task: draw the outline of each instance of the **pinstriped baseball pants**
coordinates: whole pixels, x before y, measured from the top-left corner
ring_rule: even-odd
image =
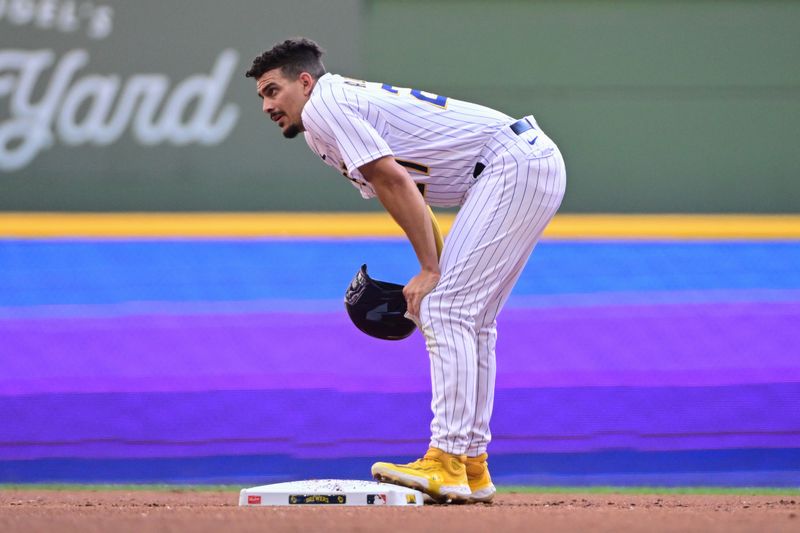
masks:
[[[421,302],[420,319],[430,357],[432,389],[431,445],[449,453],[475,456],[485,452],[491,438],[489,423],[493,409],[496,369],[495,347],[497,335],[496,319],[545,228],[558,209],[565,191],[566,176],[563,158],[555,145],[541,131],[534,147],[529,142],[529,137],[518,137],[505,128],[488,154],[486,167],[469,191],[445,242],[441,260],[441,278],[435,289]]]

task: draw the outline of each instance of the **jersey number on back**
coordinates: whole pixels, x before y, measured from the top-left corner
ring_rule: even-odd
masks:
[[[427,93],[417,89],[410,89],[410,94],[417,99],[434,105],[442,108],[446,108],[447,100],[448,98],[444,96]],[[384,83],[382,83],[381,88],[393,94],[399,94],[399,90],[391,85]]]

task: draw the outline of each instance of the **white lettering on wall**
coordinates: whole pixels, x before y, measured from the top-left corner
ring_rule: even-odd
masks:
[[[113,7],[106,5],[96,5],[91,1],[61,0],[0,0],[0,20],[4,20],[15,26],[32,26],[39,29],[58,31],[64,33],[72,33],[82,30],[89,37],[93,39],[103,39],[109,36],[113,29]]]
[[[224,96],[238,61],[238,53],[230,48],[221,52],[209,74],[195,74],[178,83],[170,92],[169,78],[162,74],[134,74],[126,80],[117,75],[89,74],[76,79],[77,72],[87,65],[90,58],[87,50],[78,49],[65,53],[57,63],[47,83],[42,84],[42,77],[56,60],[53,50],[0,50],[0,103],[7,96],[9,100],[9,118],[0,122],[0,171],[13,171],[25,167],[43,150],[51,146],[57,140],[66,145],[75,146],[87,144],[108,145],[118,140],[129,127],[135,140],[144,145],[155,145],[167,142],[179,146],[195,143],[213,145],[220,143],[229,135],[238,121],[239,109],[234,103],[224,103]]]

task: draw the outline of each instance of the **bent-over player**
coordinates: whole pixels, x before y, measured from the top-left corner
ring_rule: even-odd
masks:
[[[372,465],[373,477],[422,490],[440,501],[491,501],[495,492],[487,466],[487,447],[491,438],[489,425],[494,399],[496,319],[536,244],[560,204],[565,190],[565,165],[559,150],[531,115],[516,119],[490,108],[419,90],[357,80],[326,72],[321,59],[323,52],[315,42],[305,39],[291,39],[278,44],[255,59],[245,76],[255,78],[263,109],[289,139],[302,132],[311,150],[325,163],[343,173],[365,198],[377,198],[405,232],[420,262],[420,271],[404,287],[409,313],[423,332],[430,357],[433,416],[429,449],[421,459],[404,465],[381,462]],[[461,206],[439,259],[431,216],[425,203],[434,206]]]

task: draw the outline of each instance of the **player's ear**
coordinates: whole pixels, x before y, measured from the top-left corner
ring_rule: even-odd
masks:
[[[304,96],[309,96],[313,88],[314,84],[314,79],[310,74],[306,72],[302,72],[299,77],[300,80],[303,87]]]

